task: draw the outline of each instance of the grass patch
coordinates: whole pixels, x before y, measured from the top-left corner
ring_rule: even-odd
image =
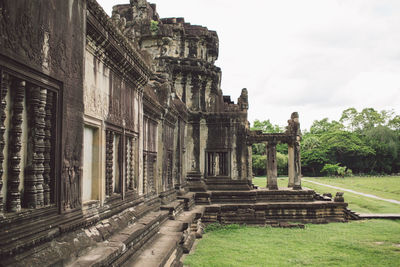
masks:
[[[399,186],[400,181],[400,177],[361,177],[339,178],[310,178],[306,177],[306,179],[354,190],[359,192],[373,194],[384,198],[388,198],[400,200],[399,196],[392,197],[396,192],[400,192]],[[400,205],[388,202],[370,198],[348,192],[344,193],[345,200],[349,205],[350,209],[360,213],[400,213]],[[338,190],[323,186],[318,185],[304,181],[302,181],[302,186],[312,189],[319,193],[330,193],[334,196]],[[266,178],[260,177],[253,178],[253,183],[261,187],[265,187],[266,183]],[[278,178],[278,187],[281,188],[287,187],[288,182],[287,178]]]
[[[400,176],[371,177],[354,177],[336,178],[329,177],[313,178],[306,178],[306,179],[330,185],[351,189],[356,191],[375,195],[382,198],[392,199],[400,201]]]
[[[267,181],[266,177],[256,177],[254,178],[253,179],[253,184],[258,186],[262,188],[266,188],[266,185]],[[288,179],[284,177],[281,177],[277,179],[278,184],[278,188],[287,188],[288,186]]]
[[[264,227],[250,227],[240,226],[214,227],[206,233],[200,241],[194,253],[187,256],[183,265],[193,267],[210,266],[325,266],[399,266],[400,258],[400,230],[400,221],[380,220],[371,220],[369,221],[359,221],[348,223],[333,223],[325,225],[306,225],[306,229],[288,229]]]

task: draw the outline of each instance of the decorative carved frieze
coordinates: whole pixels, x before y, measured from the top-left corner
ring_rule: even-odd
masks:
[[[15,212],[21,210],[21,202],[19,188],[20,182],[20,178],[19,178],[21,170],[20,169],[21,156],[22,138],[22,126],[24,105],[23,100],[24,100],[26,83],[27,82],[19,80],[12,84],[15,86],[14,91],[12,112],[10,136],[9,167],[9,174],[7,184],[8,184],[8,188],[7,192],[8,196],[7,205],[7,210],[11,212]]]
[[[8,74],[4,73],[1,74],[1,78],[0,85],[1,83],[0,92],[1,101],[0,104],[0,213],[2,213],[3,209],[3,197],[2,193],[3,181],[3,176],[4,172],[3,167],[3,163],[5,158],[4,153],[5,143],[5,139],[4,135],[6,130],[5,126],[6,112],[7,103],[6,98],[9,91],[9,86],[10,86]]]

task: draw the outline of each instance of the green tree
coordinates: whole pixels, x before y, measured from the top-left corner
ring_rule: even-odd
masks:
[[[389,120],[387,126],[394,130],[399,131],[400,131],[400,115],[397,115],[395,116]]]
[[[372,108],[364,108],[360,113],[354,108],[348,108],[342,112],[342,115],[339,121],[347,126],[349,131],[361,131],[370,129],[376,127],[380,125],[384,125],[391,120],[395,112],[388,110],[383,110],[379,112]]]
[[[354,132],[342,131],[337,131],[333,132],[329,132],[321,136],[321,142],[324,146],[324,150],[327,152],[327,158],[329,158],[329,163],[340,163],[346,166],[357,172],[364,172],[367,168],[366,164],[363,160],[371,156],[375,155],[375,151],[362,139],[360,135]]]
[[[258,120],[255,120],[253,124],[253,127],[251,127],[251,130],[260,130],[264,133],[278,133],[283,132],[283,129],[278,125],[274,125],[271,123],[269,119],[267,120],[262,121]]]
[[[397,133],[393,130],[386,126],[378,126],[364,131],[366,143],[375,151],[375,155],[373,157],[369,157],[369,161],[370,171],[381,173],[391,173],[395,171],[397,163],[399,156],[400,146],[399,137]]]
[[[328,118],[324,118],[324,119],[317,121],[319,120],[315,120],[310,128],[310,133],[315,134],[322,134],[328,132],[339,130],[343,130],[344,129],[344,125],[340,122],[336,121],[329,122]]]

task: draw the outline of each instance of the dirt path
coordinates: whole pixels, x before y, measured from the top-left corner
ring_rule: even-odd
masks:
[[[301,179],[304,181],[322,186],[323,186],[348,192],[355,194],[361,195],[367,197],[376,199],[400,205],[400,201],[391,199],[387,199],[383,198],[370,194],[359,192],[349,189],[347,189],[340,187],[329,185],[313,181],[312,181],[305,179]]]

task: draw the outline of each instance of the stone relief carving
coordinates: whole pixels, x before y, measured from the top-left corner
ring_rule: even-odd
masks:
[[[92,86],[90,87],[85,87],[84,94],[84,102],[85,114],[90,115],[94,117],[101,118],[106,118],[109,109],[108,102],[109,104],[108,95],[101,92],[102,91],[96,90],[96,86]]]
[[[80,186],[80,182],[82,175],[82,169],[80,161],[80,153],[72,153],[70,145],[67,144],[65,150],[65,155],[63,160],[62,177],[62,182],[63,184],[62,189],[63,203],[62,207],[64,211],[72,210],[81,207]]]

